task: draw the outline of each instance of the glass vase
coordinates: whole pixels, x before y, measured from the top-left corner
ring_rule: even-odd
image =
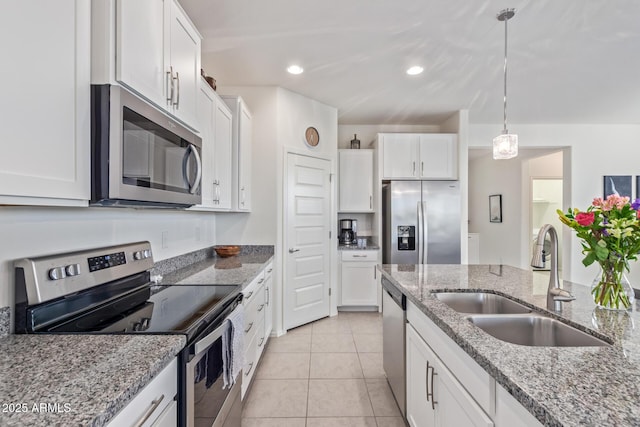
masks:
[[[615,261],[608,260],[600,262],[600,269],[593,281],[591,291],[594,301],[597,307],[610,310],[631,310],[635,299],[634,291],[624,271],[628,270],[626,261],[622,259]]]

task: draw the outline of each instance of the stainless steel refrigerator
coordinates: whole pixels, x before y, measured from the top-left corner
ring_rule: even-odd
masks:
[[[383,264],[460,264],[460,250],[461,237],[460,224],[461,219],[460,208],[460,190],[458,181],[390,181],[383,184]]]

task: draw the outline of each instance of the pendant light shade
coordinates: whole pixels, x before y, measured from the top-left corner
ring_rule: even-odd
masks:
[[[503,100],[504,120],[504,125],[502,133],[493,139],[493,158],[498,160],[505,159],[509,159],[517,156],[518,152],[518,136],[515,134],[510,134],[507,129],[507,21],[515,15],[515,9],[503,9],[497,16],[497,20],[505,22],[505,39],[504,62],[504,96]]]

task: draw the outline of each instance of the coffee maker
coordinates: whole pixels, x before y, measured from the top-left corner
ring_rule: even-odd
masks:
[[[343,219],[339,221],[340,225],[339,242],[341,244],[348,245],[357,244],[357,220],[353,219]]]

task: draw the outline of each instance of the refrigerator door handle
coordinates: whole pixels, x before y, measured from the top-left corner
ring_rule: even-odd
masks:
[[[419,201],[417,203],[417,229],[418,251],[418,258],[417,263],[422,265],[423,261],[423,235],[422,237],[423,229],[422,203],[423,202]]]
[[[422,244],[422,264],[426,264],[428,259],[428,244],[427,246],[428,238],[428,222],[426,212],[426,202],[422,201],[421,203],[422,217],[422,234],[421,238]]]

